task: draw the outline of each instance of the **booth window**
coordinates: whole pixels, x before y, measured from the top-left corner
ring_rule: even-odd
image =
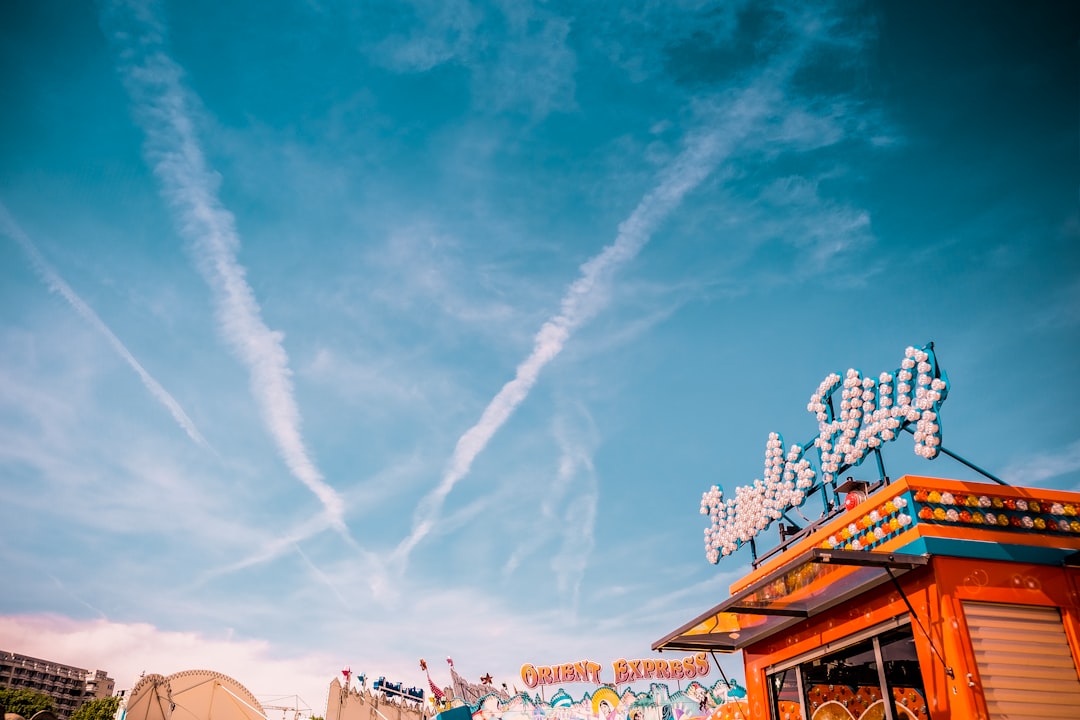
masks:
[[[790,668],[769,676],[770,698],[772,718],[789,718],[793,720],[801,715],[793,715],[792,710],[799,712],[801,693],[798,684],[798,673],[797,668]]]
[[[802,658],[798,663],[769,675],[770,706],[773,720],[819,720],[823,718],[859,718],[869,711],[869,716],[892,720],[911,720],[925,717],[925,696],[910,624],[905,624],[868,637],[854,638],[849,644],[832,643],[817,654]],[[891,698],[891,703],[884,702],[882,698]]]

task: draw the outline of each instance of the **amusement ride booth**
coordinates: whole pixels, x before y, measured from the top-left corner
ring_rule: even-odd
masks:
[[[812,443],[785,448],[783,438],[773,433],[767,442],[764,479],[738,489],[730,500],[715,486],[703,498],[701,511],[712,519],[706,534],[706,555],[713,564],[745,544],[752,550],[752,570],[731,586],[729,597],[652,645],[655,651],[743,653],[748,697],[737,713],[749,720],[1008,720],[1035,718],[1080,718],[1080,493],[1010,486],[943,447],[938,416],[949,387],[930,346],[907,349],[899,370],[872,378],[855,371],[827,376],[807,407],[818,419],[819,433]],[[986,477],[987,483],[909,476],[892,481],[885,474],[880,447],[904,433],[913,435],[916,453],[929,459],[945,453]],[[843,474],[873,455],[880,475],[873,483],[851,479]],[[759,553],[760,534],[774,523],[779,526],[780,545]],[[808,523],[799,509],[811,496],[822,505],[821,517]],[[813,447],[818,468],[807,458]]]

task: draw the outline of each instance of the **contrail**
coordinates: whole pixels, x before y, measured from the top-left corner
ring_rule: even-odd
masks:
[[[282,343],[283,333],[271,330],[261,318],[261,309],[236,255],[240,243],[233,216],[219,200],[217,176],[209,170],[195,132],[190,95],[182,83],[183,69],[166,53],[164,26],[149,7],[134,3],[117,2],[103,8],[103,26],[117,52],[122,79],[133,101],[136,117],[146,135],[148,156],[163,187],[163,193],[172,206],[181,233],[193,244],[199,269],[213,292],[222,337],[248,369],[251,389],[280,454],[293,475],[320,499],[331,526],[345,534],[344,504],[338,493],[327,483],[307,451],[301,433],[301,418],[294,396],[288,357]]]
[[[486,407],[479,420],[460,437],[440,483],[418,506],[411,533],[394,549],[395,562],[402,568],[414,547],[431,532],[445,499],[457,483],[468,474],[472,464],[494,435],[526,398],[543,368],[560,353],[573,332],[598,311],[603,302],[602,295],[616,270],[637,256],[657,226],[680,202],[685,195],[700,184],[715,167],[727,144],[719,132],[709,132],[695,137],[662,176],[657,186],[643,198],[629,217],[620,224],[615,241],[582,265],[580,275],[571,285],[561,301],[560,312],[544,323],[535,337],[531,354],[517,367],[515,377],[504,385]]]
[[[138,375],[144,385],[159,402],[164,405],[179,425],[196,444],[209,450],[210,446],[193,422],[173,396],[160,385],[145,369],[95,312],[59,275],[47,262],[30,239],[15,222],[5,205],[0,202],[0,231],[20,245],[29,258],[34,269],[50,290],[62,296],[78,314],[105,338],[117,353]]]
[[[615,240],[581,267],[580,275],[561,300],[560,312],[545,322],[534,338],[532,353],[518,366],[514,378],[506,383],[486,407],[477,423],[460,437],[439,485],[417,505],[411,533],[395,548],[393,555],[398,567],[404,568],[410,553],[432,530],[445,499],[459,480],[467,475],[475,458],[484,450],[488,442],[525,399],[544,367],[559,354],[574,331],[591,317],[604,302],[603,292],[617,269],[635,258],[661,222],[733,152],[744,144],[756,147],[766,138],[780,146],[799,138],[799,129],[769,124],[782,116],[777,105],[783,102],[782,85],[798,67],[801,58],[811,44],[820,39],[807,34],[789,52],[778,55],[746,86],[730,95],[721,109],[713,113],[715,125],[687,137],[683,151],[662,172],[655,187],[645,195],[628,218],[620,224]],[[824,37],[829,26],[823,21],[813,24],[819,36]],[[791,21],[796,24],[804,19],[801,15]]]
[[[205,572],[198,580],[194,586],[200,586],[209,580],[266,562],[281,555],[301,542],[321,531],[325,527],[326,519],[324,513],[319,513],[301,523],[294,529],[283,534],[279,532],[275,537],[256,553],[248,557],[225,566]]]

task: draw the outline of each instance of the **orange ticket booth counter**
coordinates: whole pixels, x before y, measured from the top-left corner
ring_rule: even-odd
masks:
[[[748,696],[740,711],[750,720],[990,720],[1026,718],[1080,718],[1080,493],[1015,487],[908,476],[883,487],[860,504],[825,523],[732,585],[729,598],[652,645],[655,650],[743,652]]]

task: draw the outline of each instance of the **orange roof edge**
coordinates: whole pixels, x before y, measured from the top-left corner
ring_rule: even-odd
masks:
[[[802,540],[786,549],[732,584],[729,589],[731,594],[735,594],[782,565],[791,558],[819,545],[828,537],[882,504],[903,494],[909,490],[927,489],[956,494],[994,495],[1000,497],[1031,498],[1066,503],[1080,503],[1080,493],[1068,491],[1001,485],[989,482],[978,482],[920,476],[906,475],[879,489],[853,509],[839,514]]]

